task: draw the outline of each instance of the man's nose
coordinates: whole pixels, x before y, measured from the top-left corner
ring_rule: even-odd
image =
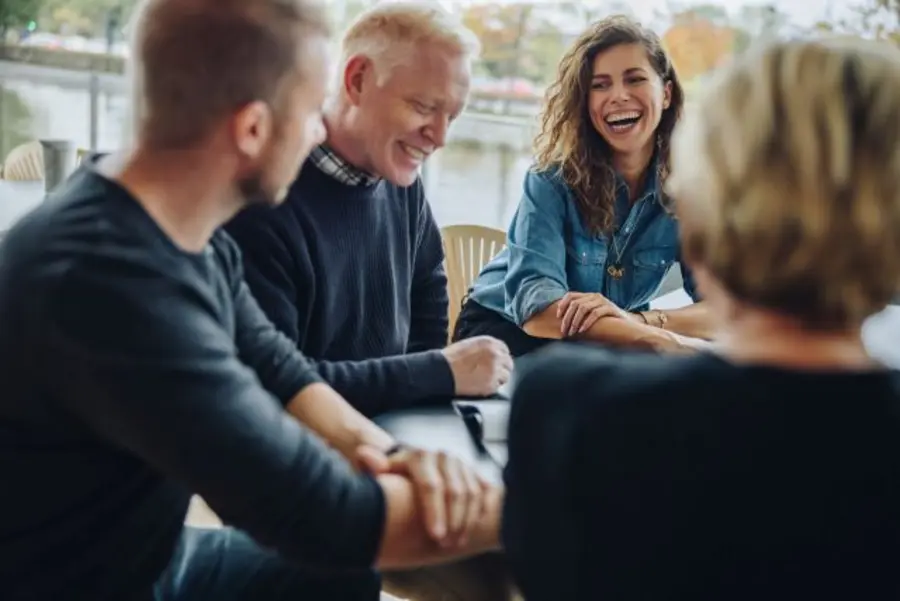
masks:
[[[441,148],[445,146],[450,123],[449,119],[442,115],[438,115],[433,119],[431,123],[427,125],[424,132],[427,139],[433,144],[435,148]]]

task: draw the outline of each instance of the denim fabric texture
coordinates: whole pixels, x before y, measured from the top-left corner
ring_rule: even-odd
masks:
[[[616,232],[609,238],[593,234],[586,228],[574,196],[559,173],[529,170],[524,180],[523,195],[508,231],[508,247],[486,265],[472,286],[469,298],[484,307],[499,313],[520,326],[570,291],[601,293],[621,308],[628,310],[644,310],[669,271],[680,258],[678,224],[674,217],[662,204],[656,169],[652,167],[643,191],[634,204],[630,203],[628,189],[623,180],[618,180],[616,204]],[[690,273],[682,264],[685,291],[695,300],[699,300]],[[610,276],[609,267],[622,270],[619,278]]]

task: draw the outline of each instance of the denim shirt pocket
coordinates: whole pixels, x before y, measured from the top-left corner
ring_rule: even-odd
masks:
[[[585,292],[600,292],[608,253],[608,248],[605,241],[601,238],[587,236],[581,233],[575,233],[566,242],[568,287],[570,291]]]
[[[650,301],[675,261],[679,249],[675,246],[661,246],[638,250],[634,253],[633,260],[634,272],[633,277],[632,304],[638,306]]]

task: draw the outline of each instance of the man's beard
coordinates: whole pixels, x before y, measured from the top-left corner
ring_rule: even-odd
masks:
[[[274,192],[267,190],[264,181],[264,175],[262,169],[258,169],[241,179],[238,183],[238,189],[245,206],[259,205],[274,206],[281,203],[285,194],[281,190]]]

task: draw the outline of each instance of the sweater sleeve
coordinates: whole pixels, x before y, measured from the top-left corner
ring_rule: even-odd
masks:
[[[252,207],[239,214],[224,228],[239,247],[243,265],[243,277],[257,303],[271,322],[296,345],[301,338],[301,329],[306,327],[301,323],[298,301],[301,290],[308,289],[310,282],[302,280],[308,275],[301,272],[289,247],[291,236],[302,235],[300,231],[288,233],[284,224],[279,222],[286,217],[277,210],[266,207]]]
[[[417,186],[420,207],[417,228],[416,251],[411,296],[411,323],[408,349],[412,352],[430,349],[439,349],[447,346],[448,336],[448,307],[449,303],[441,232],[433,216],[430,205],[425,198],[420,179]]]
[[[302,352],[307,328],[305,305],[311,301],[306,293],[314,279],[308,262],[297,258],[291,249],[302,246],[303,233],[299,228],[288,230],[275,211],[254,209],[241,214],[227,226],[227,230],[240,247],[245,282],[262,311]],[[446,360],[440,351],[433,350],[357,361],[327,361],[309,357],[321,377],[363,414],[370,416],[428,401],[440,402],[452,396],[455,389],[452,373]]]
[[[309,565],[366,570],[374,563],[383,531],[386,504],[381,489],[373,479],[355,474],[349,464],[289,415],[261,385],[259,375],[239,358],[235,340],[222,323],[224,307],[212,306],[202,294],[185,294],[183,282],[131,261],[104,258],[74,267],[42,297],[42,339],[48,341],[44,356],[53,358],[48,383],[67,411],[104,439],[139,458],[167,477],[202,496],[222,518],[287,557]],[[318,380],[297,352],[282,348],[256,358],[275,360],[271,372],[262,378],[286,395]]]

